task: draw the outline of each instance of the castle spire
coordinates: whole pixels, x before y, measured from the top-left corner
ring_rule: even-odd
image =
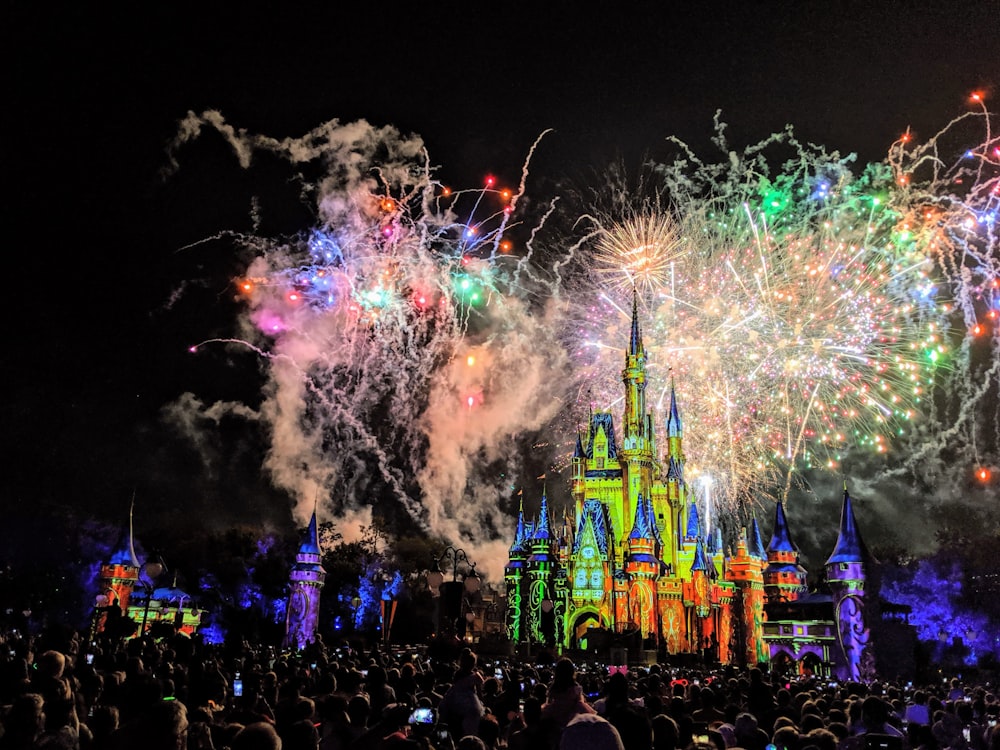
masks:
[[[525,541],[525,528],[523,502],[523,492],[519,492],[519,508],[514,542],[511,548],[511,553],[522,549]]]
[[[748,553],[752,556],[765,560],[767,555],[762,539],[759,525],[755,514],[752,519],[751,534],[748,546]]]
[[[319,544],[317,514],[316,508],[314,503],[314,507],[306,533],[301,543],[299,551],[301,553],[321,555]]]
[[[692,573],[699,571],[708,574],[715,568],[711,566],[708,558],[705,549],[702,539],[698,537],[694,556],[690,570]]]
[[[630,357],[644,354],[641,332],[638,320],[638,294],[637,289],[633,288],[633,299],[629,353]]]
[[[777,504],[774,527],[771,540],[767,548],[767,552],[797,552],[797,548],[791,540],[790,534],[783,506],[783,502],[779,501]]]
[[[579,428],[577,431],[576,442],[573,455],[573,459],[581,459],[585,457],[584,449],[583,449],[581,436]]]
[[[653,533],[649,526],[649,514],[646,508],[646,502],[640,493],[636,507],[635,516],[632,529],[629,538],[633,540],[640,539],[654,539]]]
[[[701,525],[697,506],[693,500],[689,505],[688,520],[685,538],[691,540],[696,539],[700,539],[701,531]]]
[[[861,537],[856,521],[853,509],[853,503],[845,481],[844,486],[844,493],[841,518],[838,538],[833,552],[827,561],[827,565],[842,563],[857,563],[864,562],[867,555],[867,549]]]
[[[671,391],[669,412],[666,427],[668,437],[681,437],[683,432],[681,419],[677,402],[673,377],[671,377]]]
[[[539,513],[532,538],[534,540],[548,540],[552,538],[550,523],[548,506],[546,493],[543,484],[543,491]]]

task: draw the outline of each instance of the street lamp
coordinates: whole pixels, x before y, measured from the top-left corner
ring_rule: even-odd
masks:
[[[464,549],[448,546],[437,560],[433,570],[427,573],[427,584],[434,596],[443,591],[446,595],[442,607],[453,628],[457,630],[457,622],[462,610],[463,594],[474,595],[480,590],[482,582],[475,569],[477,564],[470,560]],[[452,576],[451,581],[445,581],[445,574],[441,571],[442,563],[450,563]],[[460,564],[464,562],[467,568],[463,573],[463,580],[458,579]]]

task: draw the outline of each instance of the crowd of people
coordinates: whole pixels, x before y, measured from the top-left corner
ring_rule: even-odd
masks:
[[[926,685],[891,681],[843,683],[813,676],[780,677],[764,668],[679,669],[663,663],[644,666],[608,665],[543,656],[530,660],[481,658],[469,648],[443,655],[422,648],[354,650],[347,646],[327,647],[319,640],[299,654],[285,654],[247,644],[213,647],[183,636],[91,642],[75,633],[34,637],[3,634],[0,683],[0,750],[377,750],[412,747],[427,750],[791,750],[1000,750],[1000,703],[988,684],[966,684],[957,677]]]

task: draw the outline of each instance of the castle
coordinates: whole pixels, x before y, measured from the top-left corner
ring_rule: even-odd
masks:
[[[107,560],[101,563],[98,575],[98,601],[93,622],[93,629],[96,634],[105,630],[112,609],[135,622],[141,632],[145,632],[157,623],[169,623],[178,631],[190,635],[196,632],[201,622],[202,614],[190,595],[177,587],[176,577],[170,587],[156,587],[155,580],[164,570],[160,563],[140,564],[135,553],[131,516],[129,526]]]
[[[130,516],[129,527],[107,560],[101,564],[98,576],[99,602],[94,614],[93,629],[95,634],[105,630],[110,614],[131,618],[143,634],[159,622],[172,624],[177,631],[192,635],[197,631],[203,614],[187,593],[176,587],[176,577],[171,587],[155,587],[155,578],[162,572],[162,564],[155,573],[152,565],[142,566],[136,557]],[[286,613],[286,634],[282,646],[299,650],[316,639],[319,626],[319,601],[326,574],[321,562],[322,555],[319,543],[317,516],[314,508],[306,533],[301,542],[289,575],[289,595]]]
[[[622,376],[625,391],[622,433],[617,435],[611,412],[592,412],[585,436],[578,434],[571,464],[572,516],[556,529],[544,490],[536,520],[526,521],[522,502],[505,572],[507,635],[515,643],[545,642],[562,649],[586,650],[595,646],[601,635],[639,637],[647,650],[728,664],[752,665],[773,660],[791,661],[814,672],[858,679],[864,669],[869,638],[865,592],[865,549],[860,537],[846,486],[839,540],[826,566],[830,595],[809,596],[797,546],[792,542],[782,502],[777,505],[773,536],[765,550],[755,517],[735,541],[735,551],[726,548],[719,525],[708,531],[684,476],[683,428],[673,383],[665,426],[666,448],[662,455],[657,446],[653,416],[646,406],[646,357],[634,298],[630,334]]]

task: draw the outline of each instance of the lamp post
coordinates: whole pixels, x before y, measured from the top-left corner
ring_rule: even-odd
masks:
[[[146,598],[144,608],[140,634],[145,635],[152,594],[154,590],[154,581],[158,577],[167,569],[160,558],[155,560],[147,561],[143,567],[141,573],[145,575],[146,581],[141,574],[137,581],[143,588],[146,594]]]
[[[437,560],[433,569],[427,575],[428,587],[434,592],[446,587],[445,595],[442,607],[453,630],[457,630],[458,620],[462,613],[464,594],[475,595],[481,587],[482,582],[475,570],[477,564],[470,560],[464,549],[448,546]],[[443,563],[450,563],[452,576],[450,581],[445,581],[445,575],[441,569]],[[466,569],[462,574],[463,578],[459,581],[460,563],[465,563]]]

